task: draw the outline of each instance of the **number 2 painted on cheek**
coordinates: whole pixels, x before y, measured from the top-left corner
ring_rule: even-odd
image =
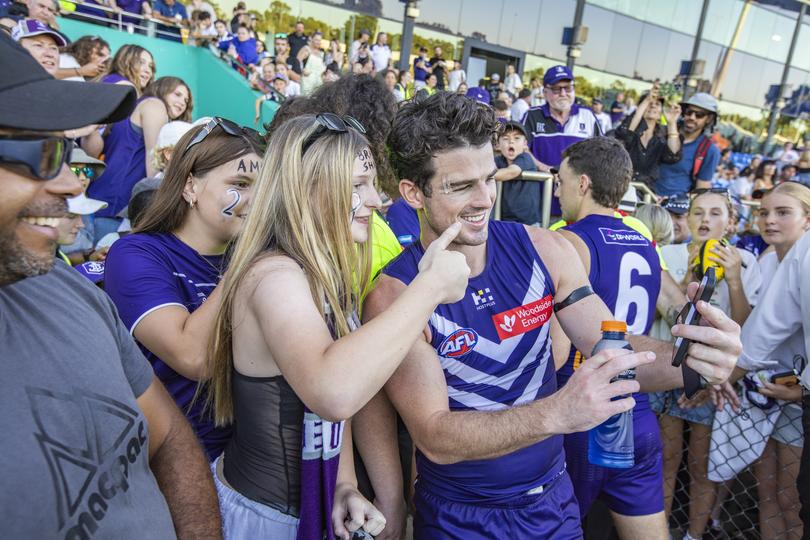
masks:
[[[222,214],[227,217],[233,217],[233,209],[238,205],[241,200],[241,195],[237,189],[231,188],[225,192],[232,196],[233,200],[229,205],[222,209]]]

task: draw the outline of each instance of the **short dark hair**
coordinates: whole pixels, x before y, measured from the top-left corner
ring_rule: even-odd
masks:
[[[521,99],[531,96],[531,90],[527,88],[524,88],[519,91],[518,98]]]
[[[594,202],[608,208],[617,208],[629,186],[632,177],[633,169],[631,158],[621,142],[616,139],[608,137],[593,137],[576,143],[566,149],[562,155],[563,160],[568,159],[568,166],[578,175],[587,175],[591,180],[591,191]]]
[[[200,11],[197,16],[198,20],[200,20],[211,19],[211,15],[210,12],[206,11]]]
[[[492,106],[494,110],[499,111],[504,111],[509,110],[509,108],[506,101],[498,99],[493,102]]]
[[[214,24],[221,23],[226,26],[227,26],[227,23],[222,19],[218,19],[214,21]]]
[[[442,152],[464,147],[478,147],[491,141],[499,126],[492,109],[485,105],[458,94],[447,92],[438,92],[423,100],[409,102],[402,106],[395,118],[388,140],[389,152],[391,164],[398,178],[409,178],[427,196],[431,195],[429,182],[435,173],[432,158]]]

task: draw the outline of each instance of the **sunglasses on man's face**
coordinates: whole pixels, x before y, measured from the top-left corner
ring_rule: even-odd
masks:
[[[683,112],[683,117],[686,117],[690,115],[694,115],[697,119],[702,119],[712,113],[705,111],[693,109],[690,108]]]
[[[350,116],[342,116],[332,113],[321,113],[316,116],[317,128],[305,141],[302,146],[302,158],[311,145],[321,136],[327,132],[342,133],[346,133],[350,128],[364,135],[366,134],[366,130],[362,124],[356,119]]]
[[[57,176],[65,163],[69,160],[73,146],[73,140],[64,137],[22,138],[0,137],[0,163],[11,165],[21,165],[26,167],[32,177],[41,180],[51,180]]]

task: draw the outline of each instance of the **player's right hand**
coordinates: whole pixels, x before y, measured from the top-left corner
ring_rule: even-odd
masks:
[[[419,263],[419,272],[430,278],[431,282],[435,284],[439,295],[438,299],[440,304],[457,302],[465,296],[470,270],[465,257],[462,253],[447,249],[460,232],[462,223],[456,222],[449,227],[434,241],[428,247]]]
[[[584,361],[569,380],[565,386],[550,397],[553,402],[553,410],[560,433],[583,432],[599,425],[613,416],[631,409],[636,405],[631,394],[639,391],[641,385],[635,380],[621,380],[611,383],[612,379],[625,370],[654,362],[655,353],[647,352],[632,353],[621,349],[607,349]],[[620,396],[627,396],[620,399],[612,400]]]

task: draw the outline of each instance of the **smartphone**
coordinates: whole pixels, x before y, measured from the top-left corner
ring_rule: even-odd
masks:
[[[705,272],[695,295],[692,300],[685,305],[679,317],[681,324],[692,325],[700,325],[701,316],[695,305],[700,301],[708,302],[713,295],[717,282],[714,267],[708,267]],[[699,374],[684,363],[691,341],[682,337],[678,337],[675,342],[672,363],[673,367],[681,367],[684,381],[684,390],[688,399],[692,397],[703,387],[703,381]]]
[[[795,371],[791,370],[791,371],[782,372],[771,375],[770,380],[771,383],[783,385],[788,386],[793,386],[798,384],[798,378]]]

